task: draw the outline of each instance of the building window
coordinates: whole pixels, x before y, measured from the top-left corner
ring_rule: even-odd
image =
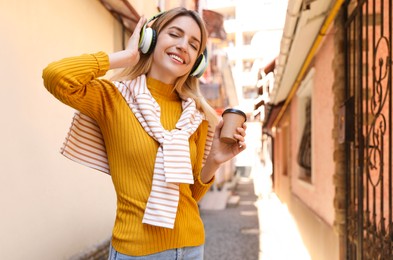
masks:
[[[312,183],[313,176],[312,169],[312,162],[313,158],[312,154],[313,149],[312,140],[312,100],[313,80],[315,72],[313,67],[308,73],[302,82],[296,94],[297,96],[297,110],[299,130],[297,132],[298,147],[296,156],[299,172],[298,178],[303,181],[310,183]]]
[[[290,159],[290,141],[289,143],[290,137],[290,132],[289,125],[286,121],[280,130],[281,148],[282,163],[281,164],[281,171],[284,176],[288,176],[289,171]]]
[[[305,177],[308,178],[306,179],[311,178],[311,124],[311,100],[309,99],[306,105],[306,120],[298,152],[297,161],[299,165],[303,168]]]

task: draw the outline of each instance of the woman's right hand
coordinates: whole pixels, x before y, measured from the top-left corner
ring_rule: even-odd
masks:
[[[146,22],[146,18],[142,16],[138,22],[133,33],[129,39],[125,50],[124,50],[110,54],[109,55],[110,69],[122,68],[135,66],[138,62],[140,58],[139,43],[140,37],[140,33],[143,26]]]

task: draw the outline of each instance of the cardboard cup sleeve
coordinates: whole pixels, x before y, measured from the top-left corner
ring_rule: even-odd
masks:
[[[238,142],[237,141],[234,136],[238,127],[241,127],[246,120],[247,119],[246,114],[242,111],[238,109],[233,108],[229,108],[224,111],[222,115],[224,121],[220,136],[220,141],[228,144],[232,144],[236,142]]]

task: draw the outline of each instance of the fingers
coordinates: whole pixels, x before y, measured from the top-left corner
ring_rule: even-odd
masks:
[[[243,137],[246,136],[246,128],[247,128],[246,124],[242,124],[244,125],[242,127],[238,127],[237,130],[238,134],[242,135]]]
[[[136,32],[140,33],[141,30],[144,25],[147,21],[147,19],[143,16],[141,16],[135,28],[134,32]]]
[[[140,36],[142,28],[144,25],[146,21],[146,18],[143,16],[141,16],[134,30],[134,31],[128,41],[128,43],[126,49],[131,51],[132,52],[132,56],[137,54],[139,47]]]
[[[240,143],[238,149],[239,153],[245,150],[246,148],[246,144],[242,144],[241,146]]]
[[[219,139],[222,126],[223,126],[223,120],[221,117],[217,125],[216,126],[214,134],[214,138],[215,138]]]
[[[234,135],[240,138],[237,139],[244,140],[244,138],[246,135],[246,128],[247,128],[246,124],[242,124],[244,125],[242,127],[238,127],[237,129],[237,133]]]
[[[246,124],[243,124],[243,126],[237,128],[237,132],[234,136],[238,141],[239,148],[242,148],[244,150],[246,146],[245,140],[246,132],[246,128],[247,128]]]
[[[143,27],[146,22],[146,18],[143,16],[142,15],[138,22],[131,37],[132,39],[133,37],[137,38],[137,39],[139,43],[140,34]]]

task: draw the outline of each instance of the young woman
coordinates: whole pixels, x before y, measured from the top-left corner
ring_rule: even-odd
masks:
[[[92,149],[97,148],[96,156],[103,151],[105,164],[101,170],[110,173],[117,196],[117,212],[112,237],[110,252],[110,259],[203,259],[204,227],[199,214],[198,202],[214,182],[214,174],[221,164],[231,159],[245,149],[245,126],[238,128],[235,138],[239,141],[232,145],[221,143],[219,137],[222,121],[217,118],[214,111],[202,96],[198,86],[198,78],[203,72],[206,65],[206,45],[207,35],[204,23],[196,12],[182,8],[176,8],[160,14],[147,21],[142,16],[130,38],[126,49],[109,55],[103,52],[67,58],[50,64],[43,71],[44,85],[56,98],[79,111],[78,118],[74,118],[74,124],[84,118],[98,128],[98,136],[103,139],[102,150],[94,145],[86,145]],[[73,138],[76,134],[72,132],[68,135],[69,152],[69,157],[90,166],[84,159],[72,158],[77,148],[87,144],[76,145]],[[99,78],[114,68],[124,68],[112,81]],[[151,27],[146,26],[153,21]]]

